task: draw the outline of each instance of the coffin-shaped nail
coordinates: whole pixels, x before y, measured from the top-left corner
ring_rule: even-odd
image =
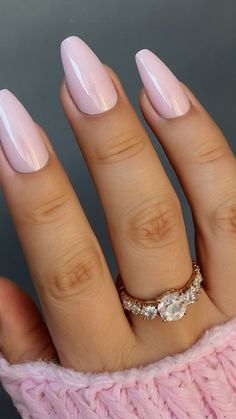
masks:
[[[0,139],[3,149],[10,164],[14,170],[23,173],[27,173],[37,171],[46,165],[49,155],[38,128],[26,110],[16,97],[9,91],[4,89],[0,91]]]
[[[64,40],[61,45],[61,56],[68,88],[71,95],[78,108],[83,112],[91,115],[103,113],[109,110],[116,104],[118,97],[115,87],[104,66],[92,50],[80,38],[73,36]]]
[[[164,118],[175,118],[183,115],[190,109],[190,104],[188,99],[181,84],[178,80],[165,64],[154,54],[150,50],[145,49],[140,51],[136,55],[136,62],[145,90],[150,101],[159,114]]]

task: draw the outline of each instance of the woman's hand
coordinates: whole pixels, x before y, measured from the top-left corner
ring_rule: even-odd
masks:
[[[151,321],[123,311],[117,290],[110,273],[100,246],[89,224],[72,187],[45,134],[31,119],[12,94],[4,90],[0,92],[0,135],[2,146],[0,154],[0,177],[5,196],[13,219],[39,296],[46,321],[46,326],[32,301],[12,281],[2,278],[0,282],[0,339],[1,351],[12,364],[39,359],[58,359],[61,365],[81,371],[99,372],[105,370],[119,370],[154,362],[168,355],[184,350],[196,341],[205,329],[236,316],[236,171],[235,158],[222,133],[189,90],[178,82],[166,67],[149,51],[141,51],[137,56],[137,63],[145,88],[140,97],[140,106],[147,121],[162,145],[181,183],[191,208],[195,227],[197,260],[203,275],[203,289],[197,302],[187,307],[187,315],[177,321],[163,323],[160,316]],[[174,190],[143,127],[128,100],[116,76],[110,69],[104,67],[84,43],[74,36],[63,42],[62,55],[67,83],[63,83],[61,93],[63,107],[88,166],[100,196],[124,286],[129,294],[141,299],[151,299],[169,289],[183,287],[192,274],[192,263],[180,203]]]

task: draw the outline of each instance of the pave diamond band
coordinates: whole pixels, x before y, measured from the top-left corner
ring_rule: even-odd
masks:
[[[141,300],[131,296],[126,292],[122,284],[119,288],[119,294],[123,308],[135,315],[142,316],[142,318],[152,320],[159,314],[163,322],[178,320],[183,317],[186,313],[187,306],[196,302],[201,291],[201,283],[203,280],[199,267],[195,261],[193,261],[193,271],[191,277],[182,289],[173,289],[169,290],[152,300]]]

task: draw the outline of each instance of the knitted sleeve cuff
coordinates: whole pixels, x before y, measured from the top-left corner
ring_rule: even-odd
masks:
[[[118,372],[108,373],[81,373],[52,364],[40,361],[11,365],[0,355],[0,378],[4,387],[11,397],[14,404],[23,418],[32,419],[52,418],[66,419],[81,418],[85,419],[110,418],[118,419],[185,418],[236,418],[236,318],[224,324],[216,326],[204,332],[197,342],[184,352],[166,357],[159,361],[140,368],[134,368]]]

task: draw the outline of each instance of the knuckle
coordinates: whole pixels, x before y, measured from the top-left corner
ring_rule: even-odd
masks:
[[[223,203],[217,206],[217,207],[214,211],[212,216],[211,217],[211,221],[213,225],[214,230],[227,233],[228,234],[236,239],[236,194],[232,199],[232,197],[228,199]]]
[[[212,139],[202,142],[201,144],[198,148],[198,150],[192,154],[194,159],[194,163],[198,165],[204,165],[208,164],[213,163],[224,158],[227,154],[227,150],[224,144],[215,144],[213,143],[217,143]]]
[[[37,205],[34,206],[25,211],[22,222],[28,224],[35,225],[48,224],[52,223],[59,222],[64,219],[64,218],[67,213],[67,209],[69,206],[70,199],[67,192],[62,192],[62,193],[48,197]]]
[[[180,205],[178,199],[174,199],[174,197],[167,197],[161,201],[157,198],[148,201],[138,207],[128,221],[128,235],[131,240],[142,247],[149,248],[162,247],[167,246],[178,240],[182,218],[182,214]]]
[[[145,146],[146,142],[144,137],[138,133],[131,131],[123,132],[110,137],[104,141],[101,142],[94,147],[94,155],[96,160],[104,164],[109,164],[118,163],[127,159],[129,159],[138,154],[142,151]]]
[[[102,262],[97,250],[91,245],[76,253],[64,255],[56,265],[57,265],[56,269],[49,273],[49,277],[47,283],[47,291],[54,299],[68,298],[72,298],[75,296],[82,295],[85,297],[91,297],[93,292],[97,292],[97,287],[93,286],[97,282],[99,277],[101,277]]]

